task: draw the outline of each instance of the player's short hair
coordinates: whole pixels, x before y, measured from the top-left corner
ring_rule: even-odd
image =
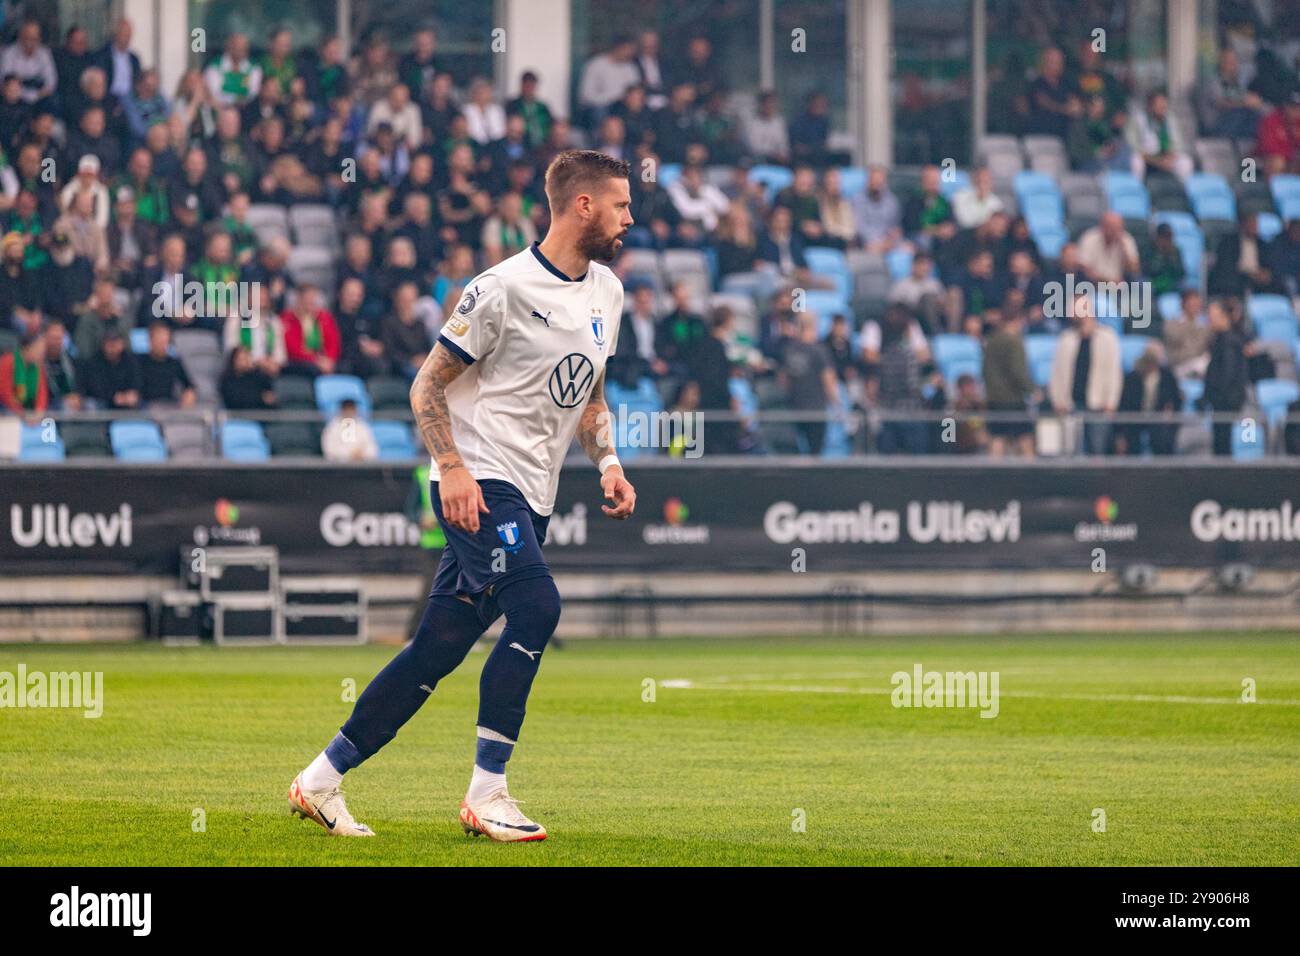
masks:
[[[630,174],[630,163],[594,150],[569,150],[558,154],[546,169],[544,184],[553,216],[566,210],[575,197],[585,191],[589,191],[606,179],[617,178],[627,179]]]

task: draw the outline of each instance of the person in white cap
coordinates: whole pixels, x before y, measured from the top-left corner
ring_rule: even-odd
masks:
[[[109,223],[111,201],[107,188],[99,179],[101,165],[98,157],[92,154],[85,154],[79,160],[76,174],[62,190],[59,200],[60,211],[66,213],[70,211],[77,194],[83,192],[90,192],[93,196],[93,221],[102,229],[106,229]]]

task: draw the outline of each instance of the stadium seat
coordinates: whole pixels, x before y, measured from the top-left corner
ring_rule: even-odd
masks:
[[[970,188],[971,180],[969,172],[961,169],[953,169],[950,174],[946,169],[941,173],[940,182],[940,193],[949,200],[957,193]]]
[[[385,461],[409,460],[418,456],[418,450],[412,434],[411,425],[405,421],[382,420],[373,422],[371,427],[379,449],[379,459]]]
[[[214,356],[220,359],[224,358],[220,341],[216,333],[205,329],[181,329],[173,332],[172,343],[177,355],[187,367],[190,359],[199,355]]]
[[[1119,213],[1126,219],[1145,219],[1149,217],[1151,210],[1150,196],[1145,186],[1132,174],[1110,171],[1102,175],[1103,185],[1110,209]]]
[[[1064,223],[1063,209],[1060,195],[1055,192],[1041,192],[1029,194],[1023,197],[1021,207],[1022,213],[1032,232],[1044,227],[1063,227]]]
[[[1156,341],[1149,336],[1134,334],[1123,334],[1120,340],[1122,367],[1125,372],[1132,371],[1138,358],[1142,355],[1150,343]]]
[[[1168,292],[1160,295],[1157,299],[1157,311],[1163,321],[1170,321],[1176,318],[1181,310],[1181,294],[1177,292]]]
[[[1278,211],[1283,222],[1289,221],[1293,219],[1300,219],[1300,195],[1287,195],[1278,202]]]
[[[371,398],[372,406],[375,410],[407,410],[410,406],[410,384],[406,379],[393,376],[376,376],[368,380],[366,384]]]
[[[1042,256],[1047,259],[1055,260],[1059,257],[1061,250],[1069,239],[1069,232],[1064,225],[1057,225],[1043,224],[1030,232]]]
[[[1203,379],[1185,378],[1178,382],[1184,398],[1183,412],[1193,412],[1197,410],[1197,404],[1204,393],[1204,383]]]
[[[793,172],[786,167],[768,164],[758,164],[751,168],[749,174],[750,181],[763,185],[767,194],[767,199],[770,203],[777,193],[791,184],[793,180]]]
[[[149,329],[142,327],[130,328],[129,339],[132,352],[138,355],[148,354],[149,348]]]
[[[23,423],[21,430],[19,460],[30,463],[61,461],[66,457],[65,445],[59,436],[57,428],[52,423],[48,426],[40,423],[34,424]]]
[[[804,310],[816,316],[818,320],[818,339],[824,338],[829,331],[834,315],[841,314],[852,319],[853,312],[846,297],[835,291],[811,289],[804,293]]]
[[[320,457],[322,453],[321,444],[321,428],[319,423],[307,421],[270,421],[264,424],[263,431],[270,446],[272,457]]]
[[[200,404],[207,405],[216,405],[219,399],[219,382],[226,361],[218,355],[209,355],[203,354],[182,360],[196,390]]]
[[[1257,212],[1257,225],[1259,237],[1265,242],[1269,242],[1282,232],[1283,224],[1281,219],[1275,212]]]
[[[1282,295],[1268,294],[1256,294],[1248,297],[1246,304],[1246,312],[1254,327],[1255,334],[1259,339],[1284,342],[1288,347],[1295,341],[1297,333],[1296,317],[1288,298]]]
[[[119,460],[144,462],[149,461],[165,461],[169,456],[158,425],[155,421],[141,419],[113,420],[109,425],[110,444],[114,455]]]
[[[1233,422],[1231,437],[1231,455],[1234,460],[1256,460],[1262,458],[1265,450],[1265,429],[1262,424],[1248,417]]]
[[[982,380],[982,346],[977,338],[962,334],[941,333],[931,338],[931,349],[935,362],[944,378],[951,382],[956,380],[957,375],[964,371],[971,371],[977,378]]]
[[[271,448],[260,423],[252,420],[231,418],[223,422],[220,431],[221,456],[226,460],[247,461],[264,461],[270,458]]]
[[[259,244],[264,245],[277,238],[289,239],[289,222],[285,207],[273,204],[252,204],[249,208],[247,218],[248,225],[256,233]]]
[[[1235,146],[1230,139],[1223,138],[1198,138],[1194,144],[1194,151],[1201,170],[1207,173],[1216,174],[1229,181],[1239,177],[1241,169],[1237,156]]]
[[[659,187],[666,190],[681,177],[682,169],[682,164],[678,163],[661,163],[658,168],[657,173],[657,180]]]
[[[277,400],[276,404],[278,408],[286,410],[313,410],[318,408],[312,381],[305,377],[297,375],[281,375],[275,379],[274,390]]]
[[[912,260],[914,255],[910,248],[899,247],[890,251],[885,258],[887,268],[890,279],[894,281],[904,278],[910,273]]]
[[[205,458],[210,454],[210,432],[208,426],[201,422],[192,420],[164,421],[161,426],[164,440],[169,452],[169,457],[174,460],[195,460]]]
[[[1269,189],[1279,209],[1283,208],[1288,199],[1300,199],[1300,175],[1288,174],[1276,174],[1269,179]]]
[[[68,457],[111,457],[113,453],[109,440],[105,423],[101,421],[77,421],[73,420],[60,423],[60,432]]]
[[[1061,191],[1055,179],[1049,175],[1031,170],[1019,172],[1014,178],[1013,182],[1015,194],[1024,206],[1027,197],[1044,194],[1060,197]]]
[[[733,377],[728,380],[728,389],[732,397],[736,402],[741,414],[752,417],[758,413],[760,407],[756,392],[748,379]]]
[[[865,191],[868,175],[866,169],[860,166],[844,166],[839,169],[841,181],[840,186],[842,196],[849,197]]]
[[[1200,235],[1200,229],[1194,216],[1188,213],[1176,211],[1162,211],[1154,214],[1152,218],[1153,224],[1168,224],[1172,229],[1175,239],[1187,235]]]
[[[846,256],[842,250],[826,247],[813,246],[805,249],[805,256],[808,267],[813,273],[833,279],[836,284],[836,290],[841,297],[847,299],[851,297],[853,292],[853,279],[848,267]]]
[[[1036,333],[1023,336],[1027,363],[1032,377],[1039,386],[1045,386],[1050,378],[1051,369],[1057,344],[1057,335]]]
[[[338,249],[340,232],[333,208],[326,204],[316,203],[298,203],[288,209],[288,223],[291,228],[295,243],[304,246],[327,250],[333,254]]]
[[[335,374],[316,376],[313,385],[317,408],[327,416],[332,416],[344,400],[351,399],[356,402],[360,413],[364,416],[368,416],[370,412],[370,399],[363,381],[356,376]]]
[[[1300,399],[1300,384],[1293,380],[1272,378],[1261,380],[1255,383],[1255,395],[1256,401],[1272,425],[1277,425],[1286,417],[1288,405]]]
[[[335,279],[335,256],[331,250],[310,246],[295,246],[289,252],[286,268],[296,285],[311,284],[322,290],[328,295],[334,289]]]

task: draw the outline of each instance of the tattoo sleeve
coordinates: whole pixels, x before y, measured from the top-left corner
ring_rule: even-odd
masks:
[[[593,386],[591,394],[580,419],[576,434],[577,439],[592,462],[597,464],[606,456],[615,452],[612,436],[612,423],[610,413],[604,397],[605,372],[603,370]]]
[[[441,344],[435,344],[413,382],[410,394],[411,407],[426,446],[436,463],[440,474],[464,465],[453,438],[450,417],[445,390],[468,366],[464,361]]]

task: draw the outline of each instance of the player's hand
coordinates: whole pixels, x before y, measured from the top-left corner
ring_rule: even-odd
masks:
[[[439,483],[439,491],[444,516],[449,523],[472,534],[477,533],[480,525],[479,514],[489,512],[484,500],[480,487],[464,466],[460,465],[441,476]]]
[[[636,494],[632,485],[624,477],[621,466],[611,465],[601,477],[601,485],[605,498],[613,502],[615,506],[602,505],[601,509],[608,517],[624,520],[634,512]]]

